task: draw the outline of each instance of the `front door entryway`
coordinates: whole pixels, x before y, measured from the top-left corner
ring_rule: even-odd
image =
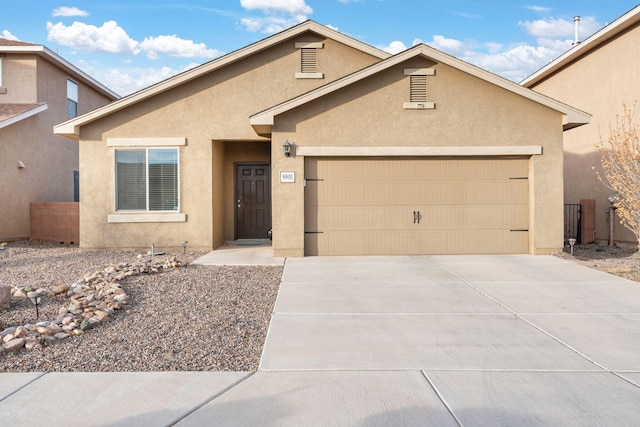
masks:
[[[236,166],[236,180],[235,191],[236,195],[235,199],[236,203],[236,239],[266,239],[268,236],[268,231],[271,227],[270,169],[270,165],[262,163],[238,163]]]

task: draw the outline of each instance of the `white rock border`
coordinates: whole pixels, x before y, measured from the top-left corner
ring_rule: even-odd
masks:
[[[59,309],[58,315],[54,320],[9,327],[0,332],[0,353],[20,351],[23,347],[27,350],[41,350],[49,342],[83,334],[96,326],[109,320],[115,311],[127,304],[129,297],[119,283],[129,277],[144,274],[151,274],[189,265],[178,260],[177,255],[173,255],[168,259],[152,258],[134,263],[124,263],[87,274],[81,279],[69,285],[58,285],[51,288],[40,288],[34,291],[46,297],[65,293],[70,302]],[[15,298],[26,298],[32,287],[13,285],[11,295]]]

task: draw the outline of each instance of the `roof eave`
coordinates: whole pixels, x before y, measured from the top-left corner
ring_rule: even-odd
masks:
[[[567,51],[520,82],[521,86],[532,87],[538,83],[577,59],[611,39],[632,26],[640,22],[640,5],[639,5],[595,33],[585,40],[579,43]]]
[[[0,122],[0,129],[11,125],[38,114],[48,109],[48,103],[44,103],[36,107],[23,113],[22,113]]]
[[[591,115],[501,77],[425,45],[416,46],[347,76],[280,104],[251,116],[250,121],[253,127],[273,125],[276,116],[367,77],[404,61],[413,56],[421,55],[436,61],[450,66],[516,94],[531,100],[563,114],[563,130],[583,125],[590,122]]]
[[[82,126],[128,106],[166,91],[213,71],[238,61],[305,32],[310,31],[351,46],[381,59],[387,59],[391,54],[361,42],[313,21],[309,20],[302,23],[230,53],[141,90],[108,105],[76,118],[69,122],[77,129]],[[259,133],[261,135],[270,135],[270,128],[267,133]],[[266,132],[266,128],[260,131]],[[75,132],[69,135],[77,135]]]
[[[33,53],[49,60],[68,72],[81,80],[103,95],[114,101],[122,97],[77,67],[48,48],[42,45],[35,45],[33,46],[4,46],[0,47],[0,52],[13,53]]]

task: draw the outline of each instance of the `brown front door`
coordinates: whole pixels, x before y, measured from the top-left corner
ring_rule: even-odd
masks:
[[[271,227],[270,175],[270,168],[269,164],[236,164],[236,239],[253,239],[257,238],[264,239],[268,238],[268,231]]]

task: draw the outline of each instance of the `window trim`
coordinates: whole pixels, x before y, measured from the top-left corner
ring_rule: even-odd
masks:
[[[181,213],[181,194],[180,161],[180,150],[178,146],[171,147],[160,145],[148,145],[142,146],[120,146],[114,149],[112,158],[114,167],[113,184],[113,214],[108,215],[108,223],[127,222],[173,222],[186,221],[186,215]],[[176,151],[177,169],[177,209],[173,210],[149,210],[149,150],[172,150]],[[145,201],[146,209],[142,210],[117,210],[118,196],[117,151],[141,151],[145,150],[146,199]],[[149,141],[153,139],[144,139]]]

